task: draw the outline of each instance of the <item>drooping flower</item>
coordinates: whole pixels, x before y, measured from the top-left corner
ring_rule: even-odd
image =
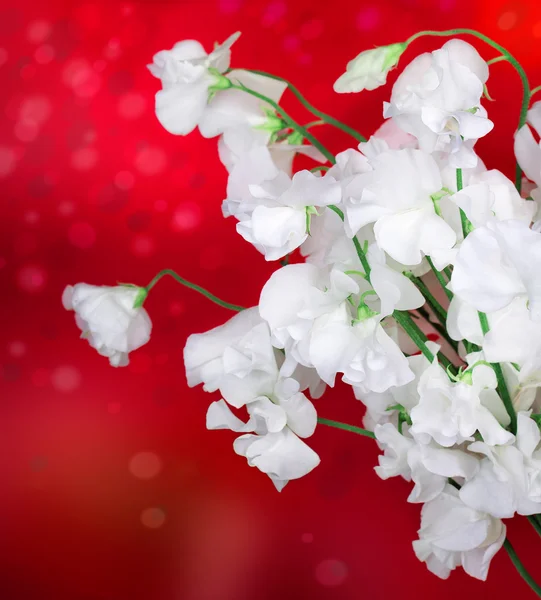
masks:
[[[421,149],[427,152],[448,151],[451,165],[455,168],[470,168],[475,166],[477,158],[472,148],[475,141],[490,132],[493,126],[480,102],[483,92],[483,85],[488,77],[488,66],[472,45],[457,39],[452,39],[444,44],[441,49],[420,55],[409,64],[394,84],[390,104],[385,105],[384,116],[394,118],[400,127],[417,138]]]
[[[472,577],[486,581],[491,560],[502,546],[506,535],[506,527],[500,520],[466,506],[459,497],[458,491],[448,484],[442,493],[423,506],[421,517],[421,528],[419,532],[419,540],[413,541],[413,548],[418,559],[426,563],[428,569],[442,579],[447,579],[451,571],[460,565]]]
[[[401,55],[405,50],[408,44],[402,43],[397,43],[386,46],[384,46],[362,52],[353,59],[349,61],[346,68],[346,72],[337,79],[334,85],[334,91],[340,93],[345,93],[360,92],[363,90],[371,91],[385,84],[389,71],[397,65]]]
[[[171,50],[164,50],[157,53],[148,67],[151,73],[161,80],[163,89],[156,93],[156,116],[164,128],[172,134],[185,135],[191,132],[199,125],[205,114],[211,90],[225,89],[231,85],[228,79],[223,76],[229,67],[231,53],[230,48],[241,34],[237,32],[208,54],[200,43],[194,40],[186,40],[176,43]]]
[[[111,365],[117,367],[129,364],[128,354],[149,342],[152,324],[144,307],[135,307],[145,290],[134,286],[95,286],[83,283],[73,286],[67,286],[63,293],[62,300],[64,308],[75,311],[76,324],[82,330],[82,335],[99,354],[108,358]]]
[[[313,435],[317,421],[317,414],[312,404],[300,390],[300,384],[292,378],[285,379],[279,378],[266,395],[256,396],[245,405],[250,418],[246,423],[234,415],[223,400],[211,404],[207,413],[207,429],[229,429],[243,434],[234,441],[234,449],[236,453],[246,457],[250,466],[254,466],[269,476],[279,492],[292,479],[300,478],[308,473],[319,464],[319,456],[300,439]]]

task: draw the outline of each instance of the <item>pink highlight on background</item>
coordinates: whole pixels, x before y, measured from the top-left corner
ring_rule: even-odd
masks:
[[[239,11],[243,3],[243,0],[219,0],[218,5],[220,12],[227,14],[232,14]]]
[[[381,18],[381,13],[379,8],[375,6],[369,6],[362,9],[358,14],[356,20],[356,26],[358,30],[364,31],[368,31],[374,29],[379,25]]]
[[[286,3],[280,0],[275,1],[270,3],[266,8],[263,14],[261,22],[264,27],[271,27],[283,18],[287,12],[287,8]]]

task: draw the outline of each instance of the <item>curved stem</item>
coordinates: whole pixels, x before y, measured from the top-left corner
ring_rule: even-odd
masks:
[[[292,119],[282,107],[273,100],[256,91],[249,88],[241,84],[237,85],[233,84],[230,89],[235,89],[243,91],[271,105],[274,109],[280,113],[284,121],[293,129],[298,132],[314,146],[334,165],[336,161],[334,155],[305,128]]]
[[[527,517],[531,524],[539,535],[541,536],[541,522],[538,520],[537,515],[533,515]]]
[[[541,598],[541,586],[535,582],[533,578],[526,569],[522,563],[508,539],[504,540],[504,546],[513,564],[518,572],[533,591],[537,596]]]
[[[348,431],[374,439],[376,437],[374,433],[370,431],[354,426],[336,421],[331,420],[320,417],[316,420],[321,424],[340,429]]]
[[[305,128],[308,129],[312,127],[318,126],[325,125],[325,121],[321,120],[318,120],[312,121],[304,125]]]
[[[307,110],[327,123],[347,133],[359,142],[366,142],[366,138],[359,133],[354,129],[331,116],[319,110],[306,100],[300,91],[294,85],[284,78],[262,71],[250,69],[241,69],[249,72],[271,78],[286,83],[289,89]]]
[[[196,291],[206,297],[206,298],[224,308],[238,312],[246,309],[240,306],[229,303],[222,300],[204,288],[198,285],[186,280],[178,275],[176,272],[170,269],[164,269],[155,276],[145,288],[148,293],[162,277],[169,275],[179,283],[186,287]]]
[[[326,171],[330,169],[330,167],[323,165],[319,165],[310,169],[311,172],[313,173],[319,171]]]
[[[497,379],[497,390],[510,418],[510,428],[512,433],[516,435],[517,427],[517,417],[505,380],[501,366],[499,363],[491,363]],[[484,312],[478,312],[479,318],[483,335],[486,335],[490,329],[487,316]]]
[[[508,50],[487,36],[475,30],[464,28],[458,28],[444,31],[434,31],[432,30],[422,31],[410,37],[406,42],[406,45],[421,37],[426,36],[446,37],[456,35],[471,35],[483,41],[500,52],[505,58],[515,69],[520,77],[523,89],[523,96],[519,118],[518,129],[524,126],[531,97],[528,78],[522,66]],[[522,171],[517,162],[516,169],[515,185],[519,193],[521,189]]]
[[[536,87],[530,92],[530,99],[537,93],[541,91],[541,85]]]
[[[426,300],[428,304],[441,324],[445,326],[447,317],[447,312],[434,296],[426,284],[421,278],[417,277],[411,277],[414,284],[419,290]]]
[[[506,61],[507,59],[508,58],[504,55],[500,55],[500,56],[494,58],[487,61],[487,65],[491,65],[502,61]]]

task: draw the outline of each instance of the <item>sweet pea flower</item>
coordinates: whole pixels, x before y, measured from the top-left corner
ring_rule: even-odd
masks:
[[[506,535],[506,527],[500,520],[466,506],[460,498],[457,490],[448,484],[442,493],[423,506],[421,517],[421,528],[419,532],[419,540],[413,541],[413,549],[418,559],[426,564],[429,570],[442,579],[447,579],[451,571],[461,565],[468,575],[481,580],[486,581],[491,560],[504,543]]]
[[[442,182],[438,166],[432,157],[421,150],[410,149],[384,151],[370,161],[373,170],[357,177],[350,183],[345,191],[346,198],[344,204],[348,233],[352,236],[368,223],[374,223],[375,238],[378,246],[395,260],[404,265],[419,265],[424,255],[430,255],[437,250],[452,248],[456,240],[456,235],[452,228],[438,214],[432,197],[442,190]]]
[[[334,91],[338,93],[345,93],[360,92],[363,90],[371,91],[385,84],[389,71],[397,65],[400,57],[407,47],[406,43],[397,43],[386,46],[384,46],[362,52],[348,63],[346,67],[346,72],[337,79],[334,85]]]
[[[79,283],[73,286],[67,286],[63,292],[62,301],[64,308],[75,312],[76,323],[82,332],[81,337],[86,339],[99,354],[108,358],[111,365],[116,367],[129,365],[128,354],[149,342],[152,324],[146,310],[140,306],[139,301],[146,293],[144,289],[133,286],[95,286],[84,283]]]
[[[298,247],[310,236],[311,214],[318,214],[318,210],[341,201],[340,185],[331,177],[321,178],[308,171],[296,172],[291,179],[282,171],[272,179],[258,184],[254,183],[248,185],[250,197],[239,206],[237,232],[246,240],[253,244],[262,253],[268,261],[279,259]]]
[[[459,477],[469,480],[477,473],[479,466],[479,460],[474,456],[458,449],[440,448],[436,444],[428,445],[420,445],[413,439],[401,434],[393,424],[388,423],[381,425],[377,425],[374,431],[380,446],[385,452],[378,458],[379,466],[375,467],[375,471],[382,480],[401,475],[406,481],[413,481],[415,485],[408,498],[408,502],[417,503],[428,502],[434,499],[445,489],[449,477]]]
[[[460,489],[460,499],[473,509],[482,511],[499,518],[511,518],[514,514],[529,515],[541,513],[541,435],[537,423],[530,418],[530,412],[519,412],[517,416],[517,434],[515,443],[511,445],[493,446],[485,442],[474,442],[468,446],[468,451],[484,455],[479,473]]]
[[[211,91],[228,87],[232,84],[223,74],[229,68],[232,44],[241,36],[238,31],[208,54],[200,43],[194,40],[184,40],[174,45],[172,49],[158,52],[153,58],[153,63],[147,66],[151,73],[161,80],[163,89],[156,93],[156,115],[161,124],[168,132],[178,135],[186,135],[195,129],[204,117]]]
[[[317,421],[317,414],[312,404],[300,390],[300,384],[292,378],[279,378],[268,394],[255,397],[245,405],[249,415],[248,421],[244,422],[233,414],[226,403],[222,400],[211,404],[207,413],[207,429],[227,429],[244,434],[235,440],[234,449],[236,453],[246,457],[250,466],[254,466],[269,476],[279,492],[291,480],[304,476],[319,464],[319,457],[300,439],[313,435]]]
[[[485,226],[475,229],[462,244],[454,261],[454,266],[449,288],[464,301],[480,311],[489,313],[504,308],[517,297],[528,298],[531,319],[536,322],[541,322],[541,271],[538,267],[541,262],[541,233],[532,231],[524,221],[510,220],[508,221],[490,221]]]
[[[472,441],[476,431],[480,432],[486,442],[491,445],[505,444],[513,440],[514,436],[503,428],[490,410],[481,402],[481,393],[485,390],[495,390],[497,384],[495,375],[491,367],[479,365],[471,370],[472,382],[462,381],[452,382],[436,360],[421,376],[418,387],[419,403],[411,411],[412,426],[409,433],[423,445],[434,441],[445,448],[468,441]]]
[[[409,64],[394,84],[390,103],[385,105],[384,116],[393,117],[401,128],[418,139],[420,148],[426,152],[449,151],[449,161],[454,168],[474,168],[477,159],[472,147],[476,140],[490,132],[493,126],[480,102],[483,92],[483,85],[488,78],[488,66],[472,45],[457,39],[453,39],[445,43],[441,49],[420,55]]]

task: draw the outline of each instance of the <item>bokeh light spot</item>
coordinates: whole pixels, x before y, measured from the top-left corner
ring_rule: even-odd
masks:
[[[348,569],[345,563],[339,560],[333,559],[322,560],[315,568],[315,579],[322,585],[329,587],[339,586],[339,585],[343,584],[347,577],[348,573]]]
[[[53,60],[55,56],[55,52],[53,47],[48,44],[43,44],[37,48],[34,54],[34,57],[37,63],[41,65],[49,64]]]
[[[42,291],[45,286],[47,279],[47,274],[44,268],[38,265],[26,265],[19,269],[17,276],[17,282],[19,287],[24,291],[30,293],[36,293]]]
[[[73,168],[80,171],[84,171],[92,169],[97,163],[99,154],[95,148],[85,147],[77,150],[72,153],[71,164]]]
[[[200,226],[202,219],[202,212],[200,206],[193,202],[187,201],[178,205],[178,206],[173,215],[171,227],[175,232],[184,232],[191,231],[198,228]]]
[[[121,117],[129,120],[138,118],[144,113],[147,106],[146,100],[144,96],[138,93],[130,93],[123,94],[119,99],[118,104],[118,112]]]
[[[159,508],[148,508],[143,510],[141,514],[141,523],[146,527],[150,529],[157,529],[161,527],[165,524],[166,518],[165,512]]]
[[[131,248],[132,253],[136,256],[142,258],[151,256],[155,250],[155,245],[153,239],[149,235],[141,234],[134,237],[132,241]]]
[[[75,391],[80,386],[82,378],[81,374],[75,367],[69,366],[61,366],[54,369],[51,375],[51,381],[55,390],[64,393],[69,393]]]
[[[498,27],[505,31],[512,29],[516,25],[518,18],[517,13],[513,11],[506,11],[499,16],[498,23]]]
[[[219,0],[218,6],[220,11],[225,14],[232,14],[239,11],[242,5],[243,0]]]
[[[365,31],[369,31],[375,28],[379,25],[381,18],[381,14],[380,9],[376,6],[368,6],[361,9],[357,16],[356,21],[356,26],[358,30]]]
[[[16,155],[15,151],[8,147],[4,146],[0,146],[0,177],[5,177],[14,171],[16,164]]]
[[[140,173],[147,176],[159,174],[164,171],[167,165],[167,158],[165,152],[160,148],[149,148],[151,147],[140,150],[137,154],[135,160],[135,166]]]
[[[19,340],[14,340],[8,344],[8,352],[12,357],[16,358],[20,358],[25,355],[27,351],[27,347],[25,343]]]
[[[312,543],[314,539],[314,535],[311,533],[305,533],[301,535],[301,540],[302,542],[307,544]]]
[[[130,459],[129,468],[130,473],[137,478],[147,480],[155,477],[162,471],[162,462],[160,458],[156,453],[144,451],[136,454]]]
[[[29,42],[37,44],[42,42],[46,40],[49,36],[51,32],[51,24],[44,20],[37,20],[32,22],[28,25],[27,32],[27,38]]]
[[[133,187],[135,180],[133,174],[127,171],[121,171],[115,175],[114,179],[114,183],[118,189],[125,191],[129,190]]]

